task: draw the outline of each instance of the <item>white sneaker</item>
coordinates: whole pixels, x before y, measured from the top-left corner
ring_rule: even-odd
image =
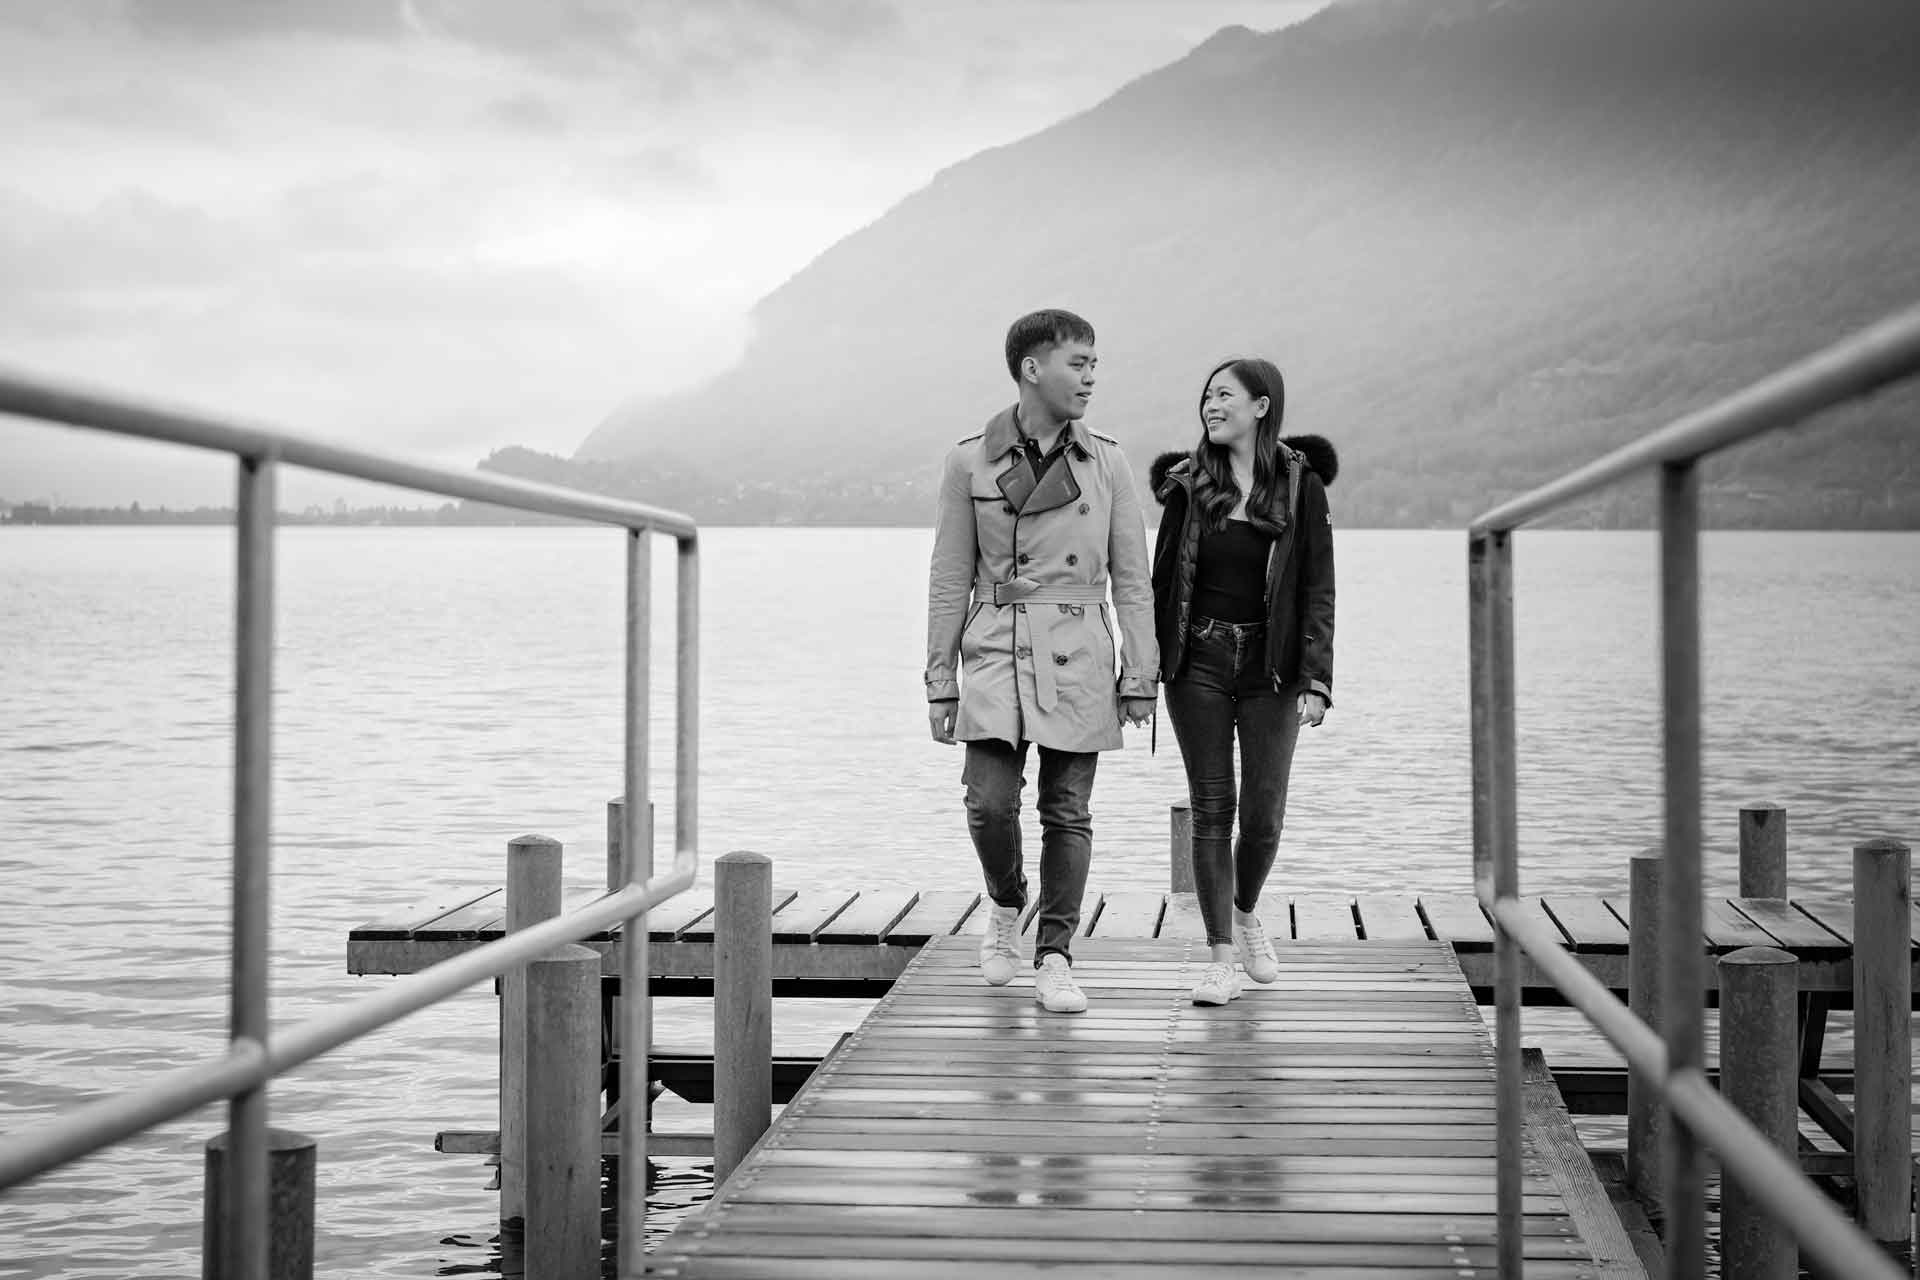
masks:
[[[1252,981],[1262,984],[1274,983],[1280,973],[1274,947],[1258,917],[1250,914],[1243,915],[1236,910],[1232,933],[1239,961]]]
[[[1196,1005],[1223,1006],[1243,994],[1239,974],[1231,962],[1210,962],[1202,969],[1201,975],[1192,992],[1192,1003]]]
[[[1063,1013],[1076,1013],[1086,1010],[1087,998],[1075,981],[1070,963],[1058,953],[1048,953],[1042,960],[1035,974],[1035,998],[1048,1012]]]
[[[1010,982],[1018,970],[1021,958],[1019,946],[1019,908],[998,906],[989,900],[989,910],[984,922],[979,952],[982,977],[989,986],[1004,986]]]

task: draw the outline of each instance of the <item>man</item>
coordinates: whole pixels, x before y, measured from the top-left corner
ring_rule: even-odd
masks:
[[[1036,998],[1049,1012],[1080,1012],[1087,1002],[1072,973],[1070,944],[1078,923],[1091,855],[1090,797],[1099,752],[1122,746],[1121,719],[1144,725],[1154,708],[1158,658],[1143,515],[1129,465],[1115,439],[1089,431],[1082,421],[1095,382],[1094,330],[1076,314],[1051,309],[1024,316],[1009,329],[1004,352],[1019,400],[948,452],[941,482],[931,558],[926,685],[933,740],[965,743],[964,783],[968,825],[991,899],[980,946],[982,976],[992,986],[1008,984],[1019,965],[1019,916],[1028,899],[1021,844],[1020,797],[1030,743],[1038,745],[1042,847],[1034,961]],[[1114,634],[1106,615],[1109,580],[1119,625],[1121,663],[1116,690]]]

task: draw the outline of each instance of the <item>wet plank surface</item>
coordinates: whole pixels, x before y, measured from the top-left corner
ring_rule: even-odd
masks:
[[[1193,1007],[1188,994],[1207,953],[1202,939],[1100,938],[1075,941],[1076,970],[1091,1002],[1084,1015],[1051,1015],[1037,1006],[1026,978],[998,990],[980,984],[969,938],[929,943],[837,1055],[822,1067],[715,1199],[656,1249],[651,1273],[685,1277],[1095,1274],[1137,1276],[1255,1273],[1327,1280],[1489,1274],[1494,1264],[1494,1067],[1488,1033],[1448,943],[1288,942],[1279,947],[1282,977],[1223,1008]],[[1525,1204],[1528,1277],[1573,1277],[1594,1270],[1558,1185],[1530,1158]]]

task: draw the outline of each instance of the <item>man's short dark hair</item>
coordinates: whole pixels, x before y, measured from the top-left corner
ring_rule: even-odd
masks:
[[[1008,331],[1005,344],[1005,355],[1010,376],[1018,382],[1021,362],[1035,351],[1068,342],[1082,342],[1090,345],[1095,342],[1095,330],[1085,319],[1071,312],[1057,309],[1046,309],[1027,314],[1015,321]]]

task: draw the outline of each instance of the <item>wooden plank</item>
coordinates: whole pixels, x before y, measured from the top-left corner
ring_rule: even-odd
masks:
[[[773,941],[777,944],[810,944],[822,929],[855,901],[857,894],[854,890],[839,889],[805,888],[796,893],[786,904],[775,911],[772,924]]]
[[[1809,953],[1814,954],[1843,952],[1848,949],[1842,939],[1796,908],[1788,900],[1756,898],[1733,898],[1728,900],[1733,908],[1777,939],[1779,945],[1797,954]]]
[[[1572,949],[1577,952],[1596,951],[1625,951],[1629,940],[1627,927],[1599,899],[1574,896],[1560,896],[1543,900],[1544,909],[1570,941]]]
[[[1370,941],[1426,941],[1429,935],[1420,917],[1417,897],[1409,894],[1363,894],[1356,897],[1355,904],[1363,936]]]
[[[675,941],[681,944],[713,944],[714,938],[715,916],[709,913],[698,918],[681,930]],[[771,891],[771,908],[774,914],[773,928],[777,932],[780,926],[779,914],[797,895],[795,890],[776,884]]]
[[[709,915],[713,909],[713,891],[711,884],[696,886],[659,905],[647,914],[649,945],[658,945],[671,942],[691,925]]]
[[[862,890],[855,900],[820,931],[816,939],[820,944],[875,945],[913,908],[920,895],[910,890]]]
[[[504,894],[504,888],[470,888],[447,890],[381,918],[361,924],[351,931],[350,936],[373,940],[405,939],[450,913],[494,896]]]
[[[1195,939],[1205,942],[1205,927],[1200,912],[1196,895],[1191,893],[1169,893],[1157,936],[1164,939]]]
[[[1108,938],[1153,938],[1158,934],[1167,894],[1144,891],[1107,892],[1103,897],[1099,914],[1087,935]]]
[[[1320,894],[1297,894],[1292,896],[1293,937],[1300,941],[1352,941],[1358,937],[1351,899],[1344,895]],[[1277,911],[1273,920],[1263,920],[1271,936],[1277,940],[1283,937]]]
[[[1794,896],[1790,906],[1839,938],[1851,949],[1854,943],[1853,920],[1853,899],[1851,894]]]
[[[1777,940],[1732,907],[1726,899],[1708,895],[1702,901],[1703,925],[1708,946],[1716,953],[1748,946],[1777,946]],[[1630,931],[1631,923],[1630,899],[1622,896],[1604,899],[1606,906]]]
[[[1537,1162],[1560,1195],[1584,1242],[1592,1249],[1596,1280],[1647,1280],[1647,1275],[1608,1194],[1595,1172],[1540,1049],[1527,1047],[1523,1051],[1523,1102],[1526,1134]]]
[[[1458,949],[1491,949],[1494,941],[1493,927],[1475,896],[1468,894],[1420,894],[1419,901],[1421,913],[1435,939],[1450,941]]]
[[[412,939],[430,938],[447,941],[474,941],[490,931],[497,936],[502,930],[505,906],[505,888],[480,897],[421,926],[412,933]]]
[[[899,946],[921,946],[932,938],[952,935],[964,928],[975,928],[975,906],[984,900],[984,895],[976,891],[939,890],[920,893],[913,908],[884,934],[884,943]]]

